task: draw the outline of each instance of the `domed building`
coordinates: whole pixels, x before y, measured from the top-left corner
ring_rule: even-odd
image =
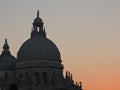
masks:
[[[63,68],[60,52],[56,45],[49,39],[47,38],[45,29],[43,21],[39,16],[39,11],[37,12],[37,16],[34,20],[33,23],[33,27],[31,33],[31,37],[23,43],[19,50],[17,54],[17,59],[13,56],[10,53],[9,49],[9,45],[7,44],[7,40],[5,40],[5,43],[3,47],[3,51],[1,55],[0,56],[0,89],[3,90],[82,90],[82,86],[81,82],[79,83],[74,83],[74,81],[72,77],[72,74],[68,71],[66,71],[66,74],[64,78],[63,72],[64,66]]]

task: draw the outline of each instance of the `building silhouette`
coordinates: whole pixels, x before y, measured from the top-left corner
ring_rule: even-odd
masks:
[[[34,20],[33,23],[33,27],[31,33],[31,37],[23,43],[19,50],[17,54],[17,58],[16,58],[10,54],[9,47],[7,40],[6,38],[3,46],[3,50],[0,56],[0,90],[82,90],[82,83],[74,83],[74,81],[72,77],[72,74],[68,71],[66,71],[66,75],[64,77],[63,72],[64,66],[60,63],[62,62],[60,53],[57,47],[51,40],[47,38],[46,33],[44,26],[44,24],[42,20],[39,16],[39,11],[37,12],[37,16]]]

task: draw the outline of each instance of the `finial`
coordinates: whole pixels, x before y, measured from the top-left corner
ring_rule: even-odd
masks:
[[[7,44],[7,37],[5,40],[5,44]]]
[[[37,12],[37,17],[39,17],[39,9]]]
[[[9,49],[9,45],[7,43],[7,39],[5,39],[5,45],[4,43],[3,49]]]
[[[7,44],[7,39],[5,39],[5,44],[4,42],[2,54],[10,54],[9,47],[8,42]]]

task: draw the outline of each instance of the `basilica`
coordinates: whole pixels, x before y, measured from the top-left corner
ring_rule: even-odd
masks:
[[[66,75],[63,75],[63,71],[64,67],[62,64],[62,62],[60,52],[56,45],[49,39],[47,38],[46,33],[44,26],[43,20],[39,17],[39,11],[37,11],[37,16],[34,20],[30,38],[23,43],[19,49],[19,50],[17,53],[17,58],[14,57],[11,53],[9,49],[10,48],[8,42],[6,38],[3,47],[3,51],[1,52],[0,59],[0,90],[83,90],[82,87],[82,83],[80,82],[74,82],[72,75],[69,71],[66,71]]]

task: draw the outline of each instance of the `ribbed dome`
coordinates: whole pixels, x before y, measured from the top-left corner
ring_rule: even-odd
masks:
[[[5,39],[5,45],[4,43],[2,54],[0,56],[0,70],[11,70],[15,69],[16,62],[16,58],[10,54],[9,47],[9,45],[7,43],[7,39]]]
[[[19,50],[18,53],[18,57],[17,55],[18,60],[25,60],[23,59],[28,60],[33,60],[31,59],[40,60],[56,60],[60,61],[61,60],[60,53],[58,49],[54,43],[50,40],[45,37],[36,36],[36,37],[31,38],[29,39],[24,43],[23,44]]]

